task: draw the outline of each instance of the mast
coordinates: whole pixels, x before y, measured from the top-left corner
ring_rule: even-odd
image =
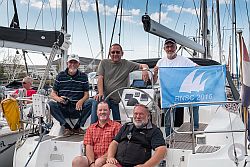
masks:
[[[237,79],[236,80],[237,84],[237,88],[239,89],[239,83],[238,66],[238,62],[237,51],[237,47],[236,30],[236,13],[235,6],[236,8],[235,1],[236,0],[232,0],[232,72],[233,78]],[[234,73],[235,75],[235,76],[234,78]],[[235,50],[234,48],[235,46]]]
[[[243,74],[244,76],[242,69],[243,71],[242,62],[243,58],[242,60],[243,55],[242,57],[243,53],[242,48],[242,30],[240,30],[237,32],[239,36],[239,40],[240,54],[240,70],[239,71],[240,75],[239,73],[241,83],[243,83]]]
[[[216,14],[217,18],[217,33],[218,39],[219,49],[220,63],[224,63],[223,56],[222,57],[222,52],[221,37],[221,33],[220,28],[221,30],[220,25],[220,15],[219,4],[219,0],[216,0],[216,12],[217,16]]]
[[[161,54],[162,53],[161,50],[161,45],[160,36],[158,39],[158,58],[162,57]],[[160,3],[159,12],[159,25],[161,22],[161,9],[162,3]]]
[[[13,0],[14,11],[14,15],[10,25],[11,28],[20,28],[18,16],[16,4],[16,2],[17,1]]]
[[[102,41],[101,29],[100,20],[99,9],[98,4],[98,0],[96,0],[96,9],[97,13],[98,27],[99,35],[99,39],[101,50],[101,59],[103,59],[104,49]]]
[[[201,1],[202,15],[202,44],[205,48],[205,52],[202,57],[202,58],[206,58],[211,57],[210,53],[209,49],[210,51],[208,36],[209,31],[208,30],[208,25],[207,10],[207,0],[203,0]]]
[[[62,0],[62,29],[66,34],[67,32],[67,0]],[[61,66],[61,70],[66,69],[67,65],[66,67],[67,57],[67,51],[62,50]]]
[[[236,1],[232,0],[232,63],[231,61],[232,65],[232,74],[233,78],[235,77],[234,74],[235,74],[235,70],[236,66],[235,65],[235,58],[234,54],[235,55],[234,51],[235,39],[235,25],[234,27],[235,23],[235,12],[234,8],[235,6],[235,2]]]

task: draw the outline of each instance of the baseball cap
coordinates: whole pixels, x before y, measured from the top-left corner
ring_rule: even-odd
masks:
[[[80,62],[79,57],[77,54],[72,54],[68,56],[68,58],[67,62],[71,61],[72,60],[76,60],[74,61]]]
[[[171,43],[175,44],[176,43],[175,39],[171,38],[167,38],[165,41],[165,44],[170,42]]]

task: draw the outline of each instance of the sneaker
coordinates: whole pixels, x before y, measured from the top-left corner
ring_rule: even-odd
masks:
[[[65,129],[63,133],[63,136],[67,137],[65,136],[70,136],[74,134],[72,130],[70,129]]]
[[[73,129],[73,132],[76,134],[83,135],[87,132],[86,131],[80,128],[76,129]]]

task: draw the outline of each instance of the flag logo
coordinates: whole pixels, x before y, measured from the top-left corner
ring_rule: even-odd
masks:
[[[204,91],[206,81],[208,80],[206,78],[205,80],[201,82],[201,78],[203,77],[204,73],[204,72],[199,75],[199,76],[194,79],[195,73],[196,75],[197,70],[195,70],[191,72],[184,80],[180,88],[179,92],[184,92],[191,93],[193,91],[198,91],[196,92],[203,91]]]
[[[225,89],[226,73],[226,65],[217,65],[213,66],[177,67],[159,67],[159,75],[161,91],[161,100],[162,108],[167,108],[175,104],[179,103],[200,102],[206,102],[225,101],[226,99]]]

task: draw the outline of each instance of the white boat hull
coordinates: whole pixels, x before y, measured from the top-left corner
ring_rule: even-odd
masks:
[[[197,144],[195,147],[195,153],[193,153],[191,139],[191,134],[181,134],[183,135],[180,139],[180,134],[172,134],[172,141],[166,157],[166,166],[169,167],[235,167],[238,162],[238,166],[244,166],[245,162],[249,157],[249,149],[245,149],[245,132],[226,132],[226,131],[244,129],[244,125],[239,115],[234,113],[230,113],[222,108],[216,109],[216,107],[211,107],[211,111],[204,111],[202,106],[200,109],[200,121],[207,125],[204,129],[204,134],[201,135],[206,143],[202,144]],[[206,133],[207,132],[211,132],[213,131],[225,131],[224,133]],[[180,129],[188,129],[187,128],[182,128],[178,129],[182,132],[185,132]],[[246,162],[246,166],[250,166],[250,164]],[[199,137],[199,133],[195,138]],[[246,145],[250,144],[248,141]],[[187,121],[190,118],[186,118]],[[188,137],[190,139],[184,139]],[[213,115],[213,118],[210,116]]]
[[[38,142],[39,138],[38,136],[28,138],[24,143],[22,147],[18,148],[14,157],[13,163],[13,167],[21,167],[25,166],[30,167],[54,167],[71,166],[72,161],[75,156],[82,155],[83,147],[82,136],[77,136],[76,135],[75,140],[73,136],[69,137],[61,138],[49,136],[48,135],[44,137],[46,141],[42,141],[38,146],[37,149],[32,157],[29,162],[30,163],[27,163]]]
[[[21,135],[18,131],[14,132],[11,132],[8,127],[2,127],[4,128],[0,129],[0,157],[1,167],[12,167],[14,152],[15,148],[15,144],[17,140]]]

